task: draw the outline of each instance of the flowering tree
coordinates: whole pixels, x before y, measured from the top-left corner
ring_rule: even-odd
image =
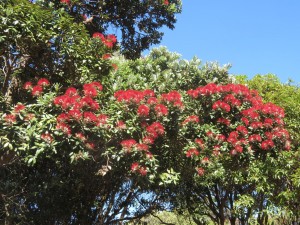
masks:
[[[241,179],[239,185],[242,189],[248,189],[244,184],[245,168],[249,168],[254,159],[264,161],[270,155],[276,155],[280,149],[289,149],[289,134],[283,127],[283,109],[271,103],[264,104],[256,92],[251,91],[244,86],[231,84],[225,85],[208,84],[182,93],[172,91],[157,95],[151,90],[118,90],[108,103],[101,96],[102,86],[98,81],[84,84],[82,90],[70,87],[61,96],[51,92],[42,96],[42,91],[48,87],[49,83],[47,79],[39,79],[36,86],[26,82],[24,86],[33,95],[38,97],[37,104],[27,105],[17,104],[11,112],[2,114],[4,139],[3,147],[13,149],[26,162],[33,165],[46,158],[55,158],[62,153],[73,163],[80,162],[84,159],[93,159],[97,174],[105,184],[105,188],[116,188],[123,203],[127,207],[121,208],[117,202],[108,212],[104,206],[109,200],[98,201],[97,219],[103,224],[142,216],[154,207],[159,207],[159,200],[164,194],[163,188],[157,193],[159,185],[166,186],[192,179],[196,186],[204,188],[201,192],[195,192],[200,195],[210,190],[210,186],[228,172],[227,179],[234,173],[240,173]],[[137,200],[147,210],[143,212],[129,213],[128,205]],[[224,213],[219,212],[214,219],[222,224],[225,220]],[[218,209],[222,210],[228,207],[225,203],[230,198],[226,194],[223,198],[224,205],[220,205]],[[146,201],[141,193],[148,193],[154,196],[154,200]],[[121,190],[127,182],[131,191],[126,194]],[[114,181],[113,187],[109,182],[117,173],[120,183]],[[40,115],[36,113],[41,110],[45,113]],[[98,197],[104,195],[99,190]]]

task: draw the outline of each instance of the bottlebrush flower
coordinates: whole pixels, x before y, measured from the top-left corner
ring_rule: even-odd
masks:
[[[70,119],[69,118],[68,114],[64,113],[60,113],[62,114],[58,115],[56,119],[58,123],[65,122],[66,122]]]
[[[164,5],[169,5],[169,1],[168,0],[164,0],[164,4],[163,2]]]
[[[77,96],[78,96],[78,94],[77,89],[73,87],[70,87],[66,90],[65,95],[66,95],[70,97]]]
[[[146,145],[153,144],[155,140],[151,137],[149,136],[147,136],[143,138],[143,143],[148,144]]]
[[[69,0],[60,0],[61,3],[65,4],[70,5],[71,1]]]
[[[45,78],[42,78],[38,80],[37,85],[42,86],[42,87],[45,86],[49,86],[50,84],[49,80]]]
[[[106,60],[110,58],[111,58],[111,54],[107,53],[103,55],[102,58],[102,59]]]
[[[138,116],[143,117],[145,117],[149,115],[150,110],[148,106],[146,105],[140,105],[137,110],[137,112]]]
[[[148,151],[147,153],[146,151],[146,157],[149,159],[153,159],[153,154],[152,153]]]
[[[164,129],[163,125],[159,122],[155,122],[153,123],[146,128],[147,132],[151,137],[156,138],[159,136],[165,135],[164,134]]]
[[[230,120],[225,118],[221,118],[223,117],[219,118],[218,118],[217,122],[228,126],[230,125]]]
[[[14,107],[14,112],[17,113],[25,109],[26,108],[23,104],[19,103]]]
[[[63,123],[57,123],[56,129],[59,130],[60,130],[66,134],[69,135],[71,134],[71,129],[67,124]]]
[[[42,94],[43,90],[43,88],[41,86],[37,85],[33,87],[31,93],[33,96],[38,96]]]
[[[139,163],[137,162],[135,162],[131,164],[131,170],[132,172],[136,172],[139,168]]]
[[[7,114],[4,116],[4,120],[8,123],[15,123],[16,121],[16,116],[13,114]]]
[[[149,146],[147,144],[139,143],[137,144],[136,145],[136,149],[140,151],[148,151],[149,150]]]
[[[168,109],[165,105],[161,104],[157,104],[155,107],[155,112],[158,117],[164,116],[168,114]]]
[[[85,122],[88,123],[96,123],[98,120],[97,116],[92,112],[88,111],[87,111],[83,113],[83,117]]]
[[[181,98],[181,94],[179,92],[175,91],[170,91],[169,93],[163,94],[161,96],[163,102],[165,102],[173,104],[173,106],[180,107],[184,104],[182,103]]]
[[[93,86],[95,85],[89,84],[84,84],[83,87],[83,91],[85,96],[88,96],[93,98],[97,96],[98,94],[98,93],[95,87]]]
[[[23,87],[25,90],[31,90],[33,86],[32,83],[33,82],[26,82]]]
[[[215,102],[212,107],[213,110],[217,110],[220,109],[226,111],[224,112],[229,112],[231,110],[230,105],[225,102],[224,102],[220,100],[219,100]]]
[[[141,176],[146,176],[147,174],[147,168],[145,166],[141,166],[139,169],[139,172]]]
[[[27,113],[24,119],[26,121],[31,121],[35,116],[35,114],[33,113]]]
[[[198,116],[194,115],[192,115],[188,117],[184,120],[182,124],[185,125],[188,123],[192,122],[193,123],[199,123],[199,121],[200,121]]]
[[[76,109],[71,109],[73,110],[69,110],[68,115],[69,117],[76,120],[76,121],[80,121],[82,118],[82,114],[80,110]]]
[[[204,168],[200,167],[199,167],[196,169],[199,176],[203,176],[205,172]]]
[[[85,145],[88,149],[93,150],[95,150],[95,144],[91,142],[87,142],[86,144],[85,142]]]
[[[186,153],[186,157],[191,158],[194,156],[198,156],[199,155],[199,151],[195,148],[193,148],[189,149]]]
[[[53,141],[53,137],[50,135],[52,134],[50,134],[46,132],[46,133],[41,134],[41,139],[42,139],[47,142],[50,143]]]
[[[156,104],[158,101],[156,97],[150,97],[149,99],[148,97],[147,104],[152,105]]]
[[[126,129],[126,124],[122,121],[118,121],[116,124],[116,128],[119,129]]]
[[[203,150],[205,146],[204,143],[204,141],[202,139],[198,138],[196,140],[195,138],[195,143]]]
[[[248,140],[250,141],[248,142],[261,142],[262,140],[261,136],[258,134],[252,134],[253,135],[250,135]]]
[[[241,125],[237,127],[236,130],[244,136],[248,134],[248,132],[247,128]]]
[[[100,114],[98,117],[98,123],[96,124],[100,125],[104,125],[107,124],[108,116],[104,114]]]
[[[103,42],[105,39],[104,35],[102,33],[96,32],[92,35],[93,38],[97,38],[101,40]]]
[[[83,133],[79,132],[75,134],[75,137],[82,141],[83,142],[85,142],[87,140]]]
[[[267,150],[274,147],[274,142],[272,140],[268,139],[264,141],[261,143],[261,149],[263,150]]]
[[[120,143],[126,153],[129,153],[134,146],[136,145],[136,141],[133,139],[129,139],[121,141],[121,143]]]

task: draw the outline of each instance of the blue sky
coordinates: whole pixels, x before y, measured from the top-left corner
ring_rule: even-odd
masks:
[[[166,46],[170,51],[180,53],[183,59],[190,59],[195,55],[204,62],[209,61],[216,61],[222,64],[231,63],[232,67],[229,72],[233,74],[241,74],[246,75],[251,78],[256,74],[263,74],[272,73],[277,75],[284,84],[290,78],[298,84],[300,83],[300,0],[290,0],[286,1],[274,0],[250,0],[246,1],[236,0],[182,0],[183,4],[183,12],[177,15],[177,22],[174,30],[162,29],[165,34],[160,45]]]

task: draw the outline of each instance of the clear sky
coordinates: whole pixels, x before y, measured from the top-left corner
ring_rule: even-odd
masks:
[[[183,4],[183,9],[182,13],[177,15],[177,22],[174,30],[162,29],[165,34],[160,45],[164,45],[171,51],[180,53],[183,59],[190,59],[195,55],[204,62],[209,61],[218,61],[221,65],[229,63],[233,65],[229,72],[233,74],[241,74],[246,75],[251,78],[256,74],[263,74],[272,73],[277,75],[284,84],[290,78],[298,84],[300,83],[300,0],[249,0],[245,1],[239,0],[182,0]]]

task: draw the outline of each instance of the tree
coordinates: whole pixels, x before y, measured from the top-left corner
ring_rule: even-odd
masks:
[[[126,1],[120,0],[110,1],[94,0],[96,1],[74,0],[44,0],[39,2],[41,2],[45,5],[50,6],[50,3],[53,3],[55,8],[59,8],[64,7],[67,12],[74,18],[76,22],[83,22],[91,35],[96,32],[106,33],[110,30],[115,30],[121,33],[120,41],[122,53],[128,58],[136,58],[140,57],[143,50],[148,49],[151,45],[160,43],[163,33],[158,30],[165,25],[172,30],[176,21],[175,15],[181,12],[181,0],[136,0]]]
[[[257,90],[265,101],[271,101],[285,109],[285,125],[291,136],[291,146],[292,151],[288,152],[285,156],[276,160],[281,162],[277,167],[273,168],[273,172],[277,171],[277,175],[282,180],[281,184],[275,184],[271,193],[279,193],[276,195],[272,196],[272,202],[276,204],[277,208],[281,208],[282,214],[280,224],[289,224],[296,221],[299,221],[299,166],[299,131],[300,123],[299,125],[300,117],[299,110],[300,94],[299,87],[295,85],[290,81],[288,83],[284,84],[280,82],[279,78],[272,74],[268,74],[264,75],[257,75],[250,79],[245,76],[237,76],[238,81],[249,86],[249,87]]]

